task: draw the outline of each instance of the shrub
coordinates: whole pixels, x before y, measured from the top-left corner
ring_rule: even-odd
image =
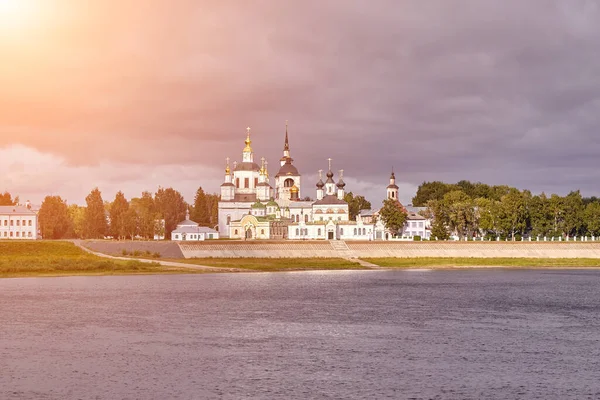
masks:
[[[128,255],[128,251],[125,249],[123,249],[122,248],[121,253],[123,256],[127,256]]]
[[[142,253],[138,250],[134,250],[132,253],[133,256],[135,257],[139,257],[141,254]]]
[[[161,254],[158,252],[154,252],[152,255],[153,258],[161,258]]]
[[[413,241],[421,241],[421,236],[413,236]]]

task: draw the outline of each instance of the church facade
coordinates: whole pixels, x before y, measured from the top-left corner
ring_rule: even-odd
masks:
[[[221,190],[221,199],[218,205],[218,218],[219,234],[221,238],[277,240],[285,239],[302,240],[383,240],[391,238],[389,233],[378,217],[378,211],[364,210],[352,222],[349,217],[349,205],[344,199],[346,193],[342,170],[340,170],[337,179],[332,170],[332,160],[328,158],[328,170],[323,178],[323,170],[319,170],[319,180],[315,186],[316,201],[304,195],[302,175],[294,164],[290,149],[288,129],[286,124],[283,152],[272,187],[267,162],[263,156],[258,164],[255,160],[249,128],[248,127],[241,162],[230,163],[230,158],[226,159],[225,175]],[[428,225],[424,218],[418,214],[418,210],[407,210],[408,216],[406,231],[414,236],[428,237]],[[387,189],[387,198],[398,201],[398,187],[395,182],[395,176],[393,171]]]

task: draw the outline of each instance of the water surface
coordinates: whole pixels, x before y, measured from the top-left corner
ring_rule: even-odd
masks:
[[[394,271],[366,271],[107,277],[0,279],[0,399],[114,399],[287,398],[390,398],[441,399],[532,398],[537,399],[600,398],[600,272],[576,270],[471,270],[418,272]]]

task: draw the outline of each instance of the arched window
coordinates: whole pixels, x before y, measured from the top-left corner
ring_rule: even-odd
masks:
[[[229,214],[227,217],[227,225],[230,225],[231,221],[231,217]]]
[[[289,178],[284,181],[284,187],[288,188],[292,188],[290,187],[294,186],[294,180],[290,178]]]
[[[309,222],[309,218],[308,214],[305,214],[305,218],[303,219],[305,219],[305,223],[308,223]]]
[[[318,236],[321,236],[322,232],[322,231],[319,227],[318,232]]]
[[[296,228],[296,236],[299,236],[299,230],[300,229]]]
[[[265,233],[264,229],[261,229],[261,235],[264,235]]]
[[[354,233],[355,237],[357,234],[357,230],[358,229],[354,228]]]
[[[366,235],[366,228],[363,228],[363,235]]]
[[[236,235],[240,234],[239,233],[237,229],[234,231],[235,236]]]

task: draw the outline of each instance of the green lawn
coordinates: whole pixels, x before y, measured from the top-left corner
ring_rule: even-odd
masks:
[[[523,268],[556,268],[577,267],[600,268],[600,259],[576,258],[560,258],[556,259],[550,258],[546,259],[538,258],[432,258],[424,257],[422,258],[366,258],[364,260],[383,267],[404,268],[441,268],[464,267],[472,266],[491,267],[495,266],[500,267]]]
[[[356,269],[365,269],[357,263],[338,258],[312,258],[308,259],[296,258],[208,258],[192,258],[190,259],[176,259],[170,261],[227,268],[235,268],[256,271],[285,271],[308,270],[333,270]]]
[[[195,273],[199,271],[182,268],[165,267],[155,263],[146,263],[138,261],[126,261],[105,259],[85,252],[70,242],[54,241],[0,241],[0,277],[54,276],[75,275],[109,275],[132,274],[179,273]]]

